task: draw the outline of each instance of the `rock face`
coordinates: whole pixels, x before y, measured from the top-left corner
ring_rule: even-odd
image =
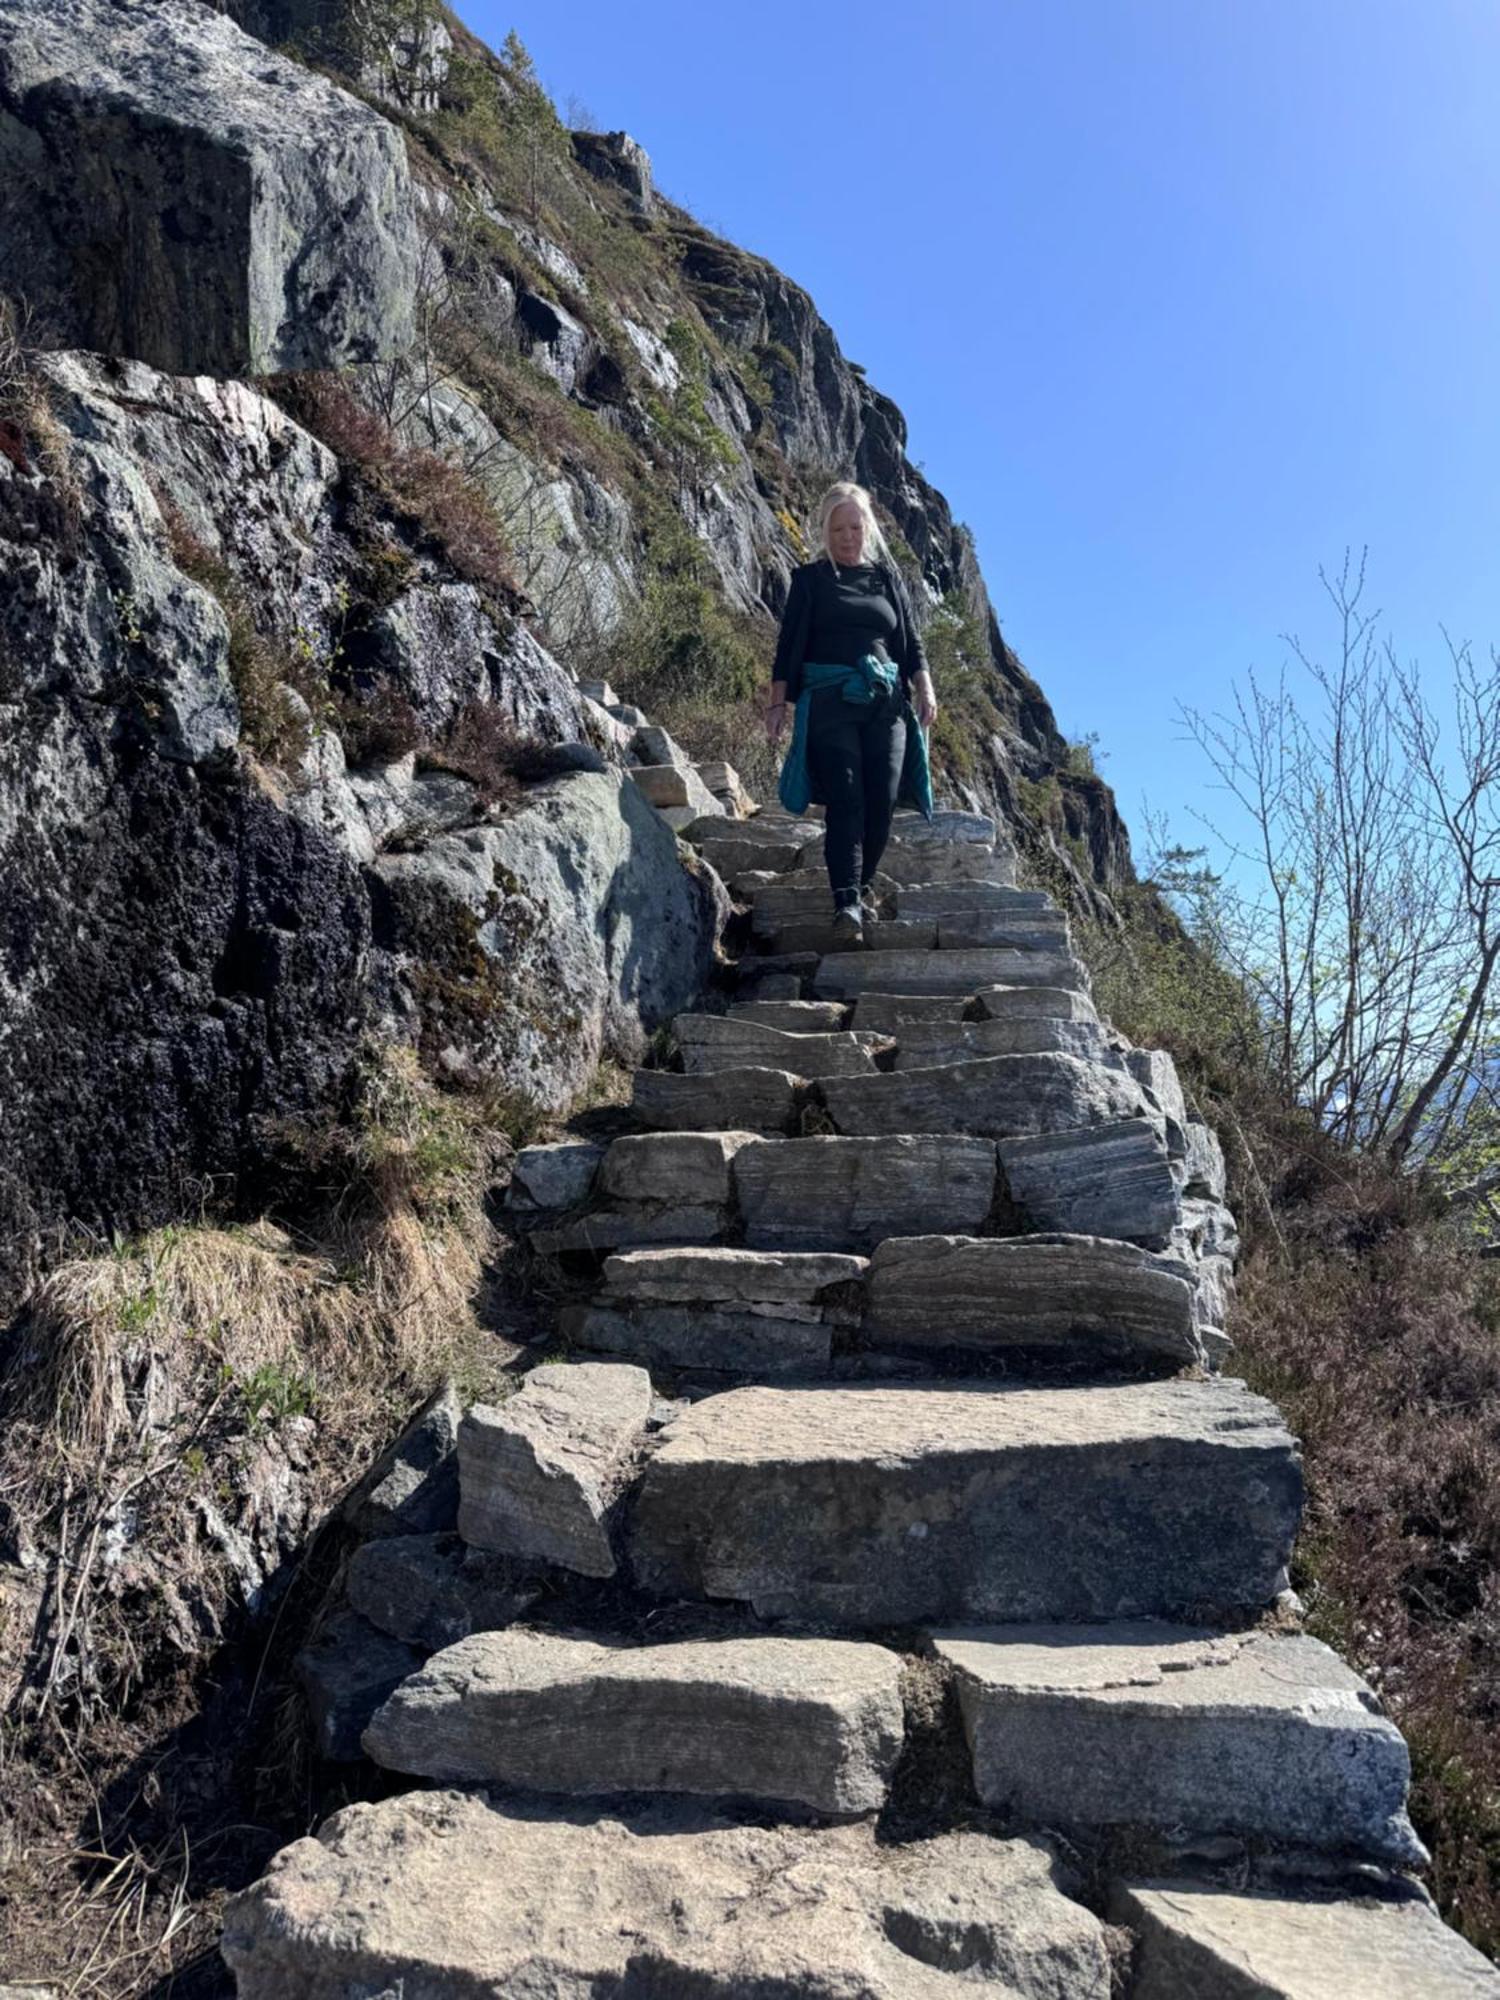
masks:
[[[1093,1827],[1130,1824],[1210,1835],[1243,1834],[1296,1847],[1345,1851],[1404,1866],[1426,1858],[1404,1810],[1410,1765],[1405,1744],[1365,1684],[1326,1647],[1311,1638],[1253,1633],[1222,1635],[1144,1624],[1136,1626],[1013,1628],[935,1633],[933,1650],[956,1671],[979,1797],[999,1809]]]
[[[798,1803],[831,1815],[869,1812],[883,1804],[904,1736],[898,1656],[876,1646],[847,1642],[764,1637],[631,1648],[519,1631],[475,1636],[437,1655],[393,1693],[365,1731],[365,1749],[385,1767],[437,1779],[489,1782],[554,1793],[662,1792]]]
[[[761,1615],[809,1618],[865,1628],[959,1614],[1007,1621],[1162,1615],[1195,1604],[1266,1604],[1282,1586],[1302,1493],[1296,1453],[1274,1410],[1235,1383],[1168,1383],[1068,1390],[971,1388],[740,1389],[700,1402],[673,1423],[646,1470],[628,1529],[631,1569],[656,1594],[743,1598]]]
[[[474,1405],[459,1430],[460,1496],[459,1529],[472,1547],[561,1565],[589,1576],[610,1576],[616,1567],[609,1532],[610,1513],[625,1485],[630,1456],[641,1437],[651,1403],[651,1380],[643,1369],[592,1364],[546,1366],[532,1371],[512,1401],[501,1407]]]
[[[400,353],[412,336],[418,238],[404,147],[394,127],[322,78],[270,53],[224,17],[186,0],[55,0],[41,11],[27,0],[0,0],[0,262],[19,272],[52,344],[137,358],[170,373],[230,376],[338,366]]]
[[[1229,1894],[1201,1885],[1153,1883],[1121,1888],[1112,1913],[1140,1935],[1132,2000],[1419,2000],[1495,2000],[1500,1994],[1500,1973],[1443,1923],[1418,1891],[1376,1897],[1299,1899],[1271,1894]]]
[[[445,931],[469,938],[490,966],[491,996],[482,1018],[453,1023],[454,1046],[476,1067],[554,1107],[568,1101],[608,1052],[625,1061],[637,1059],[651,1030],[694,996],[707,971],[726,906],[715,877],[683,869],[672,832],[622,773],[608,770],[561,777],[533,790],[523,810],[497,823],[437,838],[419,853],[383,855],[375,865],[383,893],[381,938],[391,952],[393,991],[403,995],[413,970],[440,953]]]
[[[438,1791],[349,1808],[278,1855],[267,1877],[228,1906],[222,1949],[237,1978],[240,2000],[334,2000],[355,1990],[420,1992],[424,2000],[496,2000],[528,1990],[613,2000],[644,2000],[678,1991],[706,2000],[743,2000],[760,1992],[810,2000],[954,2000],[977,1994],[1013,2000],[1109,2000],[1108,1960],[1099,1921],[1054,1886],[1051,1857],[1041,1845],[961,1832],[894,1851],[877,1846],[867,1828],[738,1828],[663,1808],[622,1818],[524,1812]]]

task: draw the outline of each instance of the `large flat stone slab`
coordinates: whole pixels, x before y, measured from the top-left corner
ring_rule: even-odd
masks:
[[[819,1090],[837,1132],[849,1135],[892,1135],[902,1133],[960,1133],[992,1138],[1062,1132],[1143,1117],[1148,1109],[1140,1086],[1131,1075],[1063,1053],[983,1057],[966,1062],[853,1077],[827,1077]]]
[[[838,1031],[847,1026],[849,1009],[841,1002],[787,1000],[758,1000],[738,1003],[729,1009],[728,1018],[747,1021],[797,1034]]]
[[[831,1325],[815,1312],[800,1318],[794,1306],[775,1311],[642,1303],[615,1308],[606,1298],[589,1305],[565,1306],[559,1316],[559,1332],[577,1347],[653,1366],[754,1377],[826,1373],[831,1357]]]
[[[1097,1235],[1163,1245],[1180,1219],[1180,1199],[1161,1132],[1150,1120],[1140,1117],[1086,1128],[1002,1139],[997,1148],[1011,1198],[1040,1230]]]
[[[703,1074],[755,1064],[806,1078],[873,1073],[875,1067],[869,1046],[880,1042],[845,1031],[795,1033],[728,1015],[687,1014],[676,1017],[671,1028],[688,1074]]]
[[[1296,1847],[1342,1851],[1408,1867],[1426,1859],[1404,1809],[1410,1766],[1405,1744],[1366,1684],[1329,1649],[1313,1638],[1252,1631],[1230,1634],[1145,1624],[954,1629],[932,1633],[933,1651],[954,1670],[980,1800],[1020,1819],[1093,1828],[1129,1825],[1201,1835],[1236,1834]]]
[[[948,1229],[975,1232],[990,1213],[996,1183],[993,1141],[931,1134],[877,1139],[822,1136],[745,1145],[734,1157],[734,1185],[748,1245],[759,1248],[865,1250],[888,1235]]]
[[[649,1375],[639,1367],[584,1363],[546,1365],[530,1371],[516,1395],[503,1405],[475,1405],[467,1412],[459,1431],[460,1491],[459,1532],[471,1546],[521,1558],[552,1562],[589,1576],[609,1577],[616,1568],[610,1534],[611,1516],[628,1479],[632,1458],[644,1431],[653,1396]]]
[[[662,1805],[608,1818],[583,1807],[493,1806],[472,1795],[433,1790],[348,1808],[277,1855],[263,1879],[227,1904],[220,1950],[237,1979],[239,2000],[354,2000],[355,1994],[405,1993],[408,2000],[669,2000],[974,2000],[1109,2000],[1110,1981],[1103,1931],[1095,1916],[1059,1892],[1046,1847],[965,1831],[902,1847],[876,1843],[871,1827],[727,1826],[702,1805]]]
[[[1066,987],[1033,986],[1021,984],[1003,984],[983,987],[974,995],[974,1010],[977,1018],[1018,1021],[1024,1019],[1055,1019],[1098,1024],[1098,1015],[1091,997],[1084,991]]]
[[[1044,891],[1019,889],[986,882],[936,882],[899,886],[895,894],[895,912],[902,917],[951,917],[966,913],[982,911],[1012,914],[1061,914],[1051,896]]]
[[[1420,1891],[1392,1889],[1385,1898],[1295,1897],[1271,1894],[1235,1894],[1199,1885],[1151,1883],[1121,1886],[1113,1900],[1111,1915],[1139,1936],[1131,2000],[1500,2000],[1500,1972],[1444,1923]]]
[[[1096,1023],[1044,1017],[1037,1018],[910,1022],[897,1030],[898,1046],[893,1067],[902,1070],[965,1062],[989,1056],[1061,1053],[1098,1063],[1109,1053],[1102,1029]]]
[[[618,1254],[607,1259],[602,1275],[610,1299],[685,1304],[704,1302],[817,1306],[823,1295],[861,1281],[868,1261],[850,1254],[770,1252],[719,1246],[687,1249],[650,1249]]]
[[[867,1030],[894,1034],[911,1023],[943,1022],[958,1023],[968,1003],[964,995],[918,995],[894,993],[865,992],[849,1008],[850,1024],[856,1031]]]
[[[519,1630],[475,1635],[436,1655],[394,1691],[363,1734],[366,1752],[389,1769],[442,1780],[496,1783],[544,1792],[600,1796],[620,1792],[682,1793],[798,1804],[829,1814],[861,1814],[883,1805],[904,1736],[899,1656],[879,1646],[843,1641],[761,1636],[638,1647]]]
[[[1300,1460],[1276,1410],[1236,1382],[1173,1381],[1067,1389],[948,1387],[744,1388],[700,1401],[673,1422],[638,1486],[628,1533],[629,1561],[638,1581],[658,1595],[745,1599],[762,1615],[826,1620],[847,1629],[951,1618],[1040,1621],[1179,1615],[1194,1607],[1262,1606],[1281,1589],[1301,1501]]]
[[[896,844],[893,840],[881,858],[881,872],[903,887],[947,882],[975,882],[1007,887],[1015,886],[1016,866],[1015,856],[977,844],[930,847]]]
[[[986,1238],[934,1235],[887,1239],[875,1248],[869,1268],[864,1340],[878,1349],[1049,1354],[1085,1364],[1154,1362],[1171,1368],[1204,1363],[1206,1356],[1194,1323],[1194,1274],[1180,1262],[1124,1242],[1081,1235]]]
[[[816,997],[854,998],[865,992],[904,993],[970,996],[985,987],[1003,984],[1085,988],[1086,976],[1078,963],[1056,952],[1028,952],[999,948],[975,950],[909,951],[858,951],[826,954],[818,963],[813,980]]]
[[[1063,959],[1072,959],[1067,920],[1061,911],[1019,911],[990,908],[961,911],[937,917],[937,944],[939,949],[1009,948],[1021,951],[1049,953]]]
[[[643,1123],[670,1130],[711,1132],[730,1127],[757,1132],[787,1132],[795,1127],[802,1087],[799,1076],[761,1065],[740,1065],[701,1074],[684,1074],[661,1070],[637,1070],[634,1076],[631,1110]]]

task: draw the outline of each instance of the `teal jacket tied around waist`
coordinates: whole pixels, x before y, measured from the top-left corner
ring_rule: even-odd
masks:
[[[894,695],[898,685],[897,665],[872,653],[863,655],[855,667],[839,663],[803,662],[802,688],[795,705],[792,738],[780,772],[777,794],[785,811],[801,815],[813,800],[808,760],[808,716],[810,697],[815,688],[840,686],[844,700],[856,706],[868,706],[882,695]],[[933,813],[933,798],[926,735],[908,709],[908,726],[897,804],[911,807],[930,820]]]

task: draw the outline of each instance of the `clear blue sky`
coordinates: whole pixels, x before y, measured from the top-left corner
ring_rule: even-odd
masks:
[[[907,413],[911,454],[972,529],[1003,631],[1041,683],[1069,735],[1096,731],[1126,819],[1138,829],[1146,800],[1189,836],[1188,806],[1213,809],[1206,768],[1173,719],[1178,700],[1214,708],[1250,664],[1274,674],[1292,630],[1315,652],[1335,635],[1316,571],[1369,544],[1366,608],[1382,607],[1399,652],[1442,676],[1441,621],[1483,659],[1500,633],[1500,8],[1487,0],[960,0],[810,9],[770,0],[753,8],[593,0],[460,0],[459,13],[493,46],[514,26],[560,110],[630,131],[651,154],[659,186],[711,227],[771,260],[807,289],[848,355]]]

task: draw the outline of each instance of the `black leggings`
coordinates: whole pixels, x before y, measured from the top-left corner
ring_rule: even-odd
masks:
[[[813,691],[808,712],[808,760],[813,786],[826,805],[825,855],[835,908],[857,904],[860,886],[873,880],[888,840],[906,751],[906,725],[902,703],[883,697],[871,710],[846,702],[837,686]]]

